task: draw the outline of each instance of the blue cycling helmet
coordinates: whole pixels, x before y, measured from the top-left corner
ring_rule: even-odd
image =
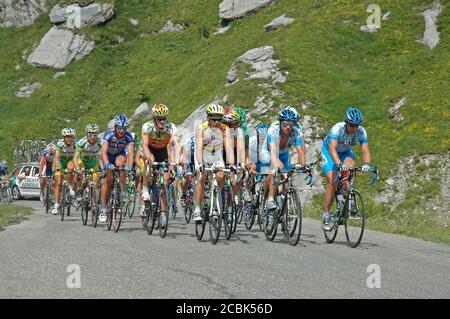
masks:
[[[361,111],[356,108],[351,107],[346,111],[345,118],[345,122],[348,123],[355,125],[359,125],[362,123],[363,119],[363,115]]]
[[[287,108],[285,109],[288,109],[295,113],[297,117],[296,120],[297,123],[300,119],[300,113],[293,107],[289,105],[285,107]]]
[[[114,120],[114,124],[115,126],[126,127],[130,124],[128,119],[127,118],[124,114],[120,114],[120,115],[115,116]]]
[[[297,123],[298,119],[298,113],[295,112],[289,107],[285,108],[279,113],[279,119],[280,121],[287,120],[293,121]]]
[[[256,127],[257,135],[260,136],[266,136],[269,128],[270,127],[266,124],[261,124]]]
[[[133,142],[136,142],[137,141],[137,137],[138,137],[136,133],[132,132],[134,133],[131,133],[132,138]]]

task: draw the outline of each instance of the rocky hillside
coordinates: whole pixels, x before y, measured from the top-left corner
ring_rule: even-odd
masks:
[[[217,100],[226,105],[240,105],[247,109],[250,123],[270,122],[282,104],[293,104],[302,114],[303,126],[309,147],[308,158],[313,162],[321,148],[321,141],[333,124],[341,119],[348,105],[358,106],[364,112],[374,163],[378,163],[382,173],[380,184],[370,189],[363,177],[358,186],[369,195],[368,208],[372,227],[450,242],[448,202],[449,117],[450,50],[449,39],[450,14],[448,1],[417,0],[377,1],[377,7],[365,1],[339,0],[130,0],[102,1],[0,0],[0,157],[11,159],[11,152],[17,141],[27,137],[50,138],[58,135],[63,126],[74,126],[80,133],[86,123],[96,121],[104,130],[115,113],[123,112],[132,117],[137,129],[148,115],[148,106],[160,100],[168,105],[175,123],[190,128],[208,102]],[[318,171],[314,187],[303,195],[306,200],[324,189]],[[318,196],[311,214],[318,217],[320,200]]]

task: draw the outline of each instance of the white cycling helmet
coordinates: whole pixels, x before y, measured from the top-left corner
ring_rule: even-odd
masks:
[[[67,136],[71,136],[74,137],[76,133],[75,129],[71,128],[64,128],[61,132],[61,133],[63,137]]]

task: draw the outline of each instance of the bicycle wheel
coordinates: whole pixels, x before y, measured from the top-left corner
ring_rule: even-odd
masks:
[[[134,214],[137,200],[137,191],[135,185],[133,185],[132,188],[131,199],[130,208],[128,212],[128,216],[131,218]]]
[[[156,213],[154,210],[154,208],[151,202],[147,201],[145,203],[145,217],[143,223],[148,235],[151,235],[153,231],[155,223],[155,219],[154,216]]]
[[[82,208],[81,212],[82,224],[85,225],[87,224],[88,216],[89,209],[91,196],[89,187],[85,187],[83,191],[82,202],[81,204]]]
[[[211,191],[211,199],[209,213],[208,211],[209,217],[209,224],[210,240],[212,244],[216,244],[218,240],[220,233],[222,221],[221,198],[219,190],[216,188]]]
[[[324,235],[327,243],[333,243],[337,235],[338,230],[339,222],[340,217],[338,217],[338,213],[337,206],[336,207],[337,199],[335,195],[335,200],[331,210],[332,211],[336,212],[336,217],[337,221],[333,222],[330,222],[331,226],[331,230],[329,231],[324,230]]]
[[[302,213],[300,200],[298,197],[297,191],[291,190],[287,197],[286,204],[283,210],[284,218],[284,226],[285,234],[289,241],[289,244],[293,246],[297,245],[300,239],[302,226]]]
[[[244,204],[243,213],[243,218],[245,226],[247,230],[251,230],[252,227],[255,221],[256,215],[257,214],[256,207],[252,202],[247,202]]]
[[[67,186],[64,184],[63,183],[61,194],[61,200],[60,209],[61,221],[65,220],[64,219],[65,210],[66,202],[67,198],[66,200],[67,194],[66,196],[67,190]]]
[[[223,208],[223,220],[225,236],[226,239],[229,240],[233,231],[233,230],[235,223],[235,204],[233,198],[233,194],[232,189],[228,187],[224,189],[225,202]]]
[[[192,204],[188,204],[183,210],[186,222],[186,223],[190,223],[191,217],[192,219],[193,206]]]
[[[107,229],[108,231],[111,229],[112,225],[112,217],[114,202],[114,196],[115,189],[113,189],[110,194],[108,209],[106,225],[107,225]]]
[[[160,210],[159,213],[159,222],[158,220],[159,228],[159,233],[161,238],[164,238],[167,232],[168,224],[168,220],[171,214],[171,211],[173,208],[170,204],[168,189],[165,185],[160,192],[160,197],[164,204],[165,210]]]
[[[200,222],[195,222],[195,229],[197,240],[202,240],[204,233],[206,224],[209,220],[209,213],[211,206],[211,204],[209,198],[204,198],[204,202],[202,207],[201,214],[202,221]]]
[[[277,233],[278,226],[278,222],[279,210],[277,209],[271,210],[273,211],[267,211],[264,207],[265,217],[266,215],[264,222],[264,233],[266,237],[269,241],[273,241]]]
[[[365,212],[364,203],[361,194],[355,190],[353,194],[349,194],[349,198],[345,205],[345,230],[347,241],[349,246],[353,248],[357,247],[360,243],[362,239],[364,231],[365,225]]]
[[[116,185],[115,192],[114,200],[114,204],[112,212],[113,216],[113,231],[117,233],[120,228],[122,220],[123,214],[123,205],[121,195],[121,187],[118,185]]]
[[[93,228],[96,228],[97,226],[98,217],[99,213],[99,205],[96,205],[94,209],[92,210],[91,211],[91,221]]]

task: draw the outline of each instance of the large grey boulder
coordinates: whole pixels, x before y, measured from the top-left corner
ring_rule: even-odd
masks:
[[[254,12],[276,1],[274,0],[223,0],[219,5],[219,17],[224,20],[232,20],[238,18],[243,17],[249,13]]]
[[[46,0],[0,0],[0,27],[20,27],[32,25],[33,23],[42,13],[47,12],[47,5]]]
[[[144,118],[144,119],[150,116],[151,116],[151,111],[149,108],[148,104],[145,102],[144,102],[137,108],[132,116],[132,118]]]
[[[227,86],[235,84],[239,81],[239,64],[245,64],[250,65],[254,71],[245,73],[249,76],[244,80],[260,79],[267,80],[271,79],[273,84],[278,82],[282,83],[286,81],[286,76],[279,70],[278,65],[280,61],[273,59],[274,49],[272,46],[265,46],[259,48],[251,49],[237,59],[232,65],[227,75],[227,79],[228,81]]]
[[[54,25],[47,33],[40,42],[38,46],[31,54],[26,61],[31,65],[39,67],[50,67],[58,69],[64,68],[74,60],[77,61],[79,60],[91,52],[95,46],[95,42],[93,41],[86,40],[84,35],[76,35],[68,30],[59,29]]]
[[[104,4],[95,3],[82,7],[77,4],[73,4],[68,6],[61,6],[58,4],[54,6],[49,15],[51,22],[56,24],[61,23],[66,23],[66,26],[70,28],[79,28],[101,24],[112,18],[114,14],[114,5],[107,3]]]
[[[38,82],[37,82],[30,85],[28,84],[20,89],[16,94],[17,97],[29,97],[34,91],[39,90],[42,86],[42,84]]]
[[[439,43],[440,38],[439,33],[437,30],[437,19],[438,15],[442,12],[443,6],[437,0],[433,5],[433,9],[429,9],[422,13],[424,17],[426,26],[423,38],[419,41],[423,44],[432,49]]]
[[[287,17],[285,13],[284,15],[277,18],[272,21],[264,27],[266,31],[271,31],[279,28],[286,25],[290,24],[295,21],[295,19],[290,17]]]

